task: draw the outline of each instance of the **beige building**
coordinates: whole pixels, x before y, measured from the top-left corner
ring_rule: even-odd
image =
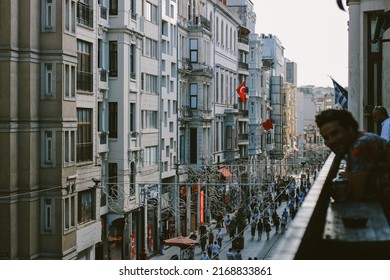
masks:
[[[71,0],[59,1],[29,1],[27,6],[17,1],[1,1],[0,8],[1,27],[0,52],[0,82],[1,86],[0,145],[5,149],[0,158],[0,218],[2,225],[0,232],[0,253],[4,258],[17,259],[88,259],[95,258],[101,239],[100,204],[100,191],[94,188],[91,178],[99,176],[100,169],[95,160],[96,154],[96,130],[94,118],[96,111],[96,70],[93,66],[92,55],[97,50],[93,47],[95,28],[93,20],[97,12],[87,1],[79,2]]]

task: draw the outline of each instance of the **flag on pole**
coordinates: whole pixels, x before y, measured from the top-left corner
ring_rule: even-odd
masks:
[[[341,105],[343,109],[348,109],[348,94],[347,90],[346,90],[332,78],[331,78],[334,85],[335,103],[335,104],[339,104]]]
[[[266,121],[262,123],[262,126],[265,131],[267,131],[274,128],[273,127],[272,119],[267,119]]]
[[[246,103],[246,92],[245,81],[241,83],[236,90],[243,103]]]

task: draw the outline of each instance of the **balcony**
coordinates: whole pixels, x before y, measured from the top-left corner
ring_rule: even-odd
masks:
[[[98,134],[98,153],[104,153],[109,151],[108,144],[108,137],[109,133],[105,131],[99,131],[97,132]]]
[[[248,36],[239,35],[238,38],[238,42],[248,45],[249,44],[249,40]]]
[[[92,92],[93,90],[93,74],[89,72],[77,71],[77,90],[89,92]]]
[[[82,25],[93,28],[93,9],[92,9],[87,5],[83,3],[79,2],[78,1],[77,8],[77,22]]]
[[[200,17],[196,17],[193,21],[188,22],[188,28],[191,30],[202,30],[202,29],[206,30],[210,32],[211,30],[210,26],[210,21],[206,18],[202,16],[198,16]]]
[[[105,6],[100,6],[100,18],[106,20],[107,20],[108,16],[108,8],[104,7]]]
[[[278,260],[287,259],[291,260],[295,259],[306,260],[337,260],[344,259],[348,260],[361,259],[389,259],[390,255],[390,228],[381,208],[377,203],[372,201],[366,202],[334,202],[330,195],[332,185],[332,181],[336,176],[343,164],[340,164],[340,160],[332,153],[328,157],[311,187],[302,205],[299,209],[293,221],[290,223],[288,231],[284,234],[272,255],[272,259]],[[369,221],[365,227],[352,227],[341,220],[343,214],[349,211],[356,213],[363,213],[369,217]]]
[[[248,70],[249,68],[248,63],[242,62],[238,62],[238,68],[242,70]]]

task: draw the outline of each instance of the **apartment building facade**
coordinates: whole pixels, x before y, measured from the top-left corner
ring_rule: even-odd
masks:
[[[271,96],[273,67],[265,67],[261,57],[263,38],[254,35],[255,16],[252,1],[188,0],[147,0],[143,1],[99,0],[40,0],[24,5],[11,1],[1,1],[0,9],[2,29],[0,43],[0,79],[2,86],[0,124],[0,144],[6,148],[0,159],[0,218],[4,225],[0,232],[0,256],[12,259],[137,259],[143,247],[151,255],[158,252],[160,233],[166,238],[179,235],[188,235],[202,223],[215,219],[224,209],[237,184],[248,185],[250,157],[267,160],[266,149],[273,150],[274,133],[261,131],[260,122],[271,117]],[[249,89],[246,103],[237,96],[236,88],[245,80]],[[251,102],[257,102],[256,109],[249,112]],[[256,132],[250,141],[250,124]],[[252,165],[256,169],[264,169],[264,165]]]
[[[375,106],[381,105],[389,110],[390,104],[389,86],[390,82],[389,74],[390,68],[389,60],[390,48],[389,42],[390,34],[388,23],[389,22],[390,4],[387,0],[376,0],[372,1],[364,0],[347,0],[349,16],[348,28],[349,40],[348,62],[349,74],[348,90],[349,96],[348,106],[350,110],[361,125],[364,130],[380,133],[380,126],[374,124],[371,113]]]
[[[92,60],[95,51],[94,38],[95,27],[93,19],[96,14],[95,8],[87,2],[67,1],[35,1],[25,5],[11,1],[2,1],[0,10],[2,21],[1,56],[0,60],[2,92],[1,143],[6,152],[1,156],[1,219],[3,226],[0,232],[0,252],[5,258],[16,259],[93,259],[100,249],[102,232],[102,225],[100,219],[100,191],[95,188],[91,178],[99,177],[100,169],[95,160],[97,153],[94,117],[96,113],[97,95],[96,81],[97,73]]]

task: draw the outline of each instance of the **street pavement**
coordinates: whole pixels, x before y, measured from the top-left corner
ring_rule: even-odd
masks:
[[[273,226],[271,227],[270,238],[271,239],[267,240],[265,231],[263,231],[262,239],[258,241],[257,232],[254,239],[252,239],[251,234],[250,225],[244,232],[244,249],[241,250],[242,259],[247,261],[249,257],[250,258],[254,259],[255,257],[259,260],[269,259],[272,254],[272,249],[276,247],[277,244],[283,235],[281,232],[279,226],[279,233],[275,233],[275,230]],[[180,248],[176,246],[171,246],[169,247],[165,246],[164,255],[158,254],[150,259],[155,260],[169,260],[174,255],[180,256]],[[229,235],[224,227],[223,229],[224,237],[222,243],[221,250],[219,256],[219,260],[226,260],[226,253],[232,246]],[[280,218],[284,209],[287,208],[287,202],[284,201],[277,209],[277,212]],[[200,246],[196,246],[194,254],[194,259],[199,260],[202,254]],[[208,228],[213,228],[214,234],[219,230],[212,225]],[[288,222],[291,222],[291,219],[289,218]],[[234,254],[237,251],[233,250]],[[288,231],[288,224],[287,229]]]

